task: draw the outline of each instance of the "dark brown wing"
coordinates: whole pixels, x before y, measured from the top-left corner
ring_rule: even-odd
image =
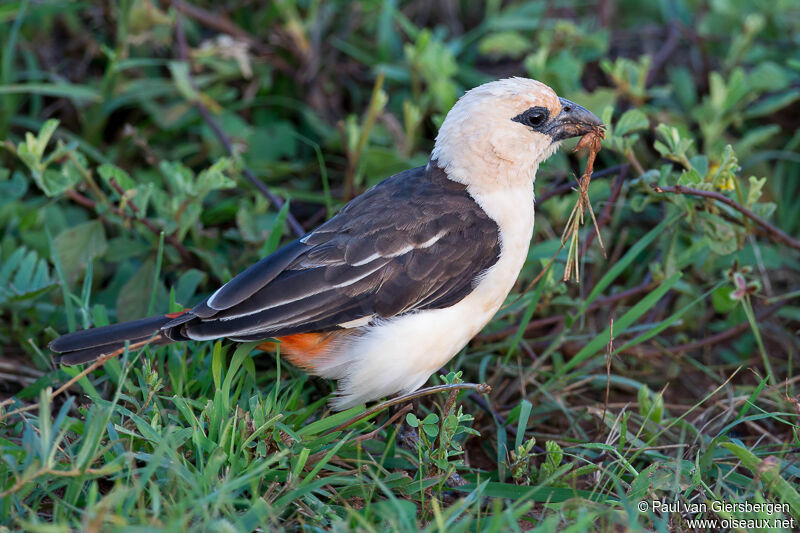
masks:
[[[200,339],[227,337],[238,339],[256,339],[337,328],[342,324],[363,318],[390,317],[416,310],[450,307],[471,292],[477,276],[496,262],[500,252],[498,227],[467,193],[465,186],[450,180],[433,162],[428,166],[406,171],[385,180],[351,202],[336,216],[313,232],[281,249],[240,274],[187,314],[166,325],[170,337]]]

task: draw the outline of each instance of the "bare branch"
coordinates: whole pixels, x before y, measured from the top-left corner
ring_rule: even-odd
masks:
[[[722,194],[715,191],[709,191],[687,187],[680,185],[676,185],[672,187],[660,187],[656,185],[651,185],[652,189],[658,193],[668,193],[697,196],[709,198],[720,202],[734,209],[763,228],[768,234],[773,241],[780,242],[789,246],[800,251],[800,241],[793,238],[781,230],[753,212]]]

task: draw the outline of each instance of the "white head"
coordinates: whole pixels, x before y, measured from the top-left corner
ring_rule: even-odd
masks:
[[[525,182],[532,183],[538,165],[556,151],[564,138],[583,135],[602,124],[598,118],[583,107],[561,98],[548,86],[535,80],[515,77],[486,83],[465,93],[451,109],[439,131],[431,158],[447,171],[450,178],[471,185],[485,184],[495,186],[513,186]]]

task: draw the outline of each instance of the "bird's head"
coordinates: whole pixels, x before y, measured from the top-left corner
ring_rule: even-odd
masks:
[[[432,157],[454,179],[468,183],[476,179],[531,181],[539,164],[555,152],[563,139],[584,135],[603,126],[601,120],[586,109],[557,95],[549,86],[535,80],[523,78],[508,78],[484,84],[465,93],[451,109],[438,133]]]

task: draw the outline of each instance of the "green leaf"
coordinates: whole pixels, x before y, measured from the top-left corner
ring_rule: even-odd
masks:
[[[749,184],[747,198],[744,206],[751,209],[761,197],[763,188],[767,180],[766,176],[759,179],[751,175],[748,180]]]
[[[103,180],[110,185],[111,179],[115,180],[123,190],[127,190],[136,188],[136,184],[126,172],[117,166],[109,164],[104,164],[96,169]]]
[[[722,218],[715,215],[707,214],[702,217],[701,226],[708,241],[709,249],[716,254],[722,256],[734,253],[738,248],[738,242],[736,236],[736,232],[731,224]]]
[[[772,114],[793,104],[800,99],[800,89],[795,88],[785,92],[768,96],[748,107],[744,112],[744,116],[748,118],[760,117]]]
[[[692,169],[683,172],[680,176],[678,180],[678,184],[684,186],[693,187],[697,187],[701,185],[704,181],[704,175],[701,175],[696,169]]]
[[[226,402],[229,398],[233,381],[238,371],[242,366],[245,359],[249,356],[252,351],[260,342],[260,341],[241,343],[235,350],[231,360],[226,369],[225,378],[221,389]]]
[[[659,394],[655,396],[646,385],[643,385],[638,392],[639,413],[642,418],[651,420],[657,424],[661,423],[663,411],[663,397]]]
[[[731,295],[735,290],[732,285],[725,285],[716,289],[712,294],[712,304],[716,312],[721,313],[728,313],[734,309],[738,305],[738,301],[731,298]]]
[[[545,448],[547,453],[546,463],[549,467],[550,473],[554,472],[560,465],[563,459],[563,451],[557,442],[548,440],[545,444]]]
[[[0,302],[7,301],[21,301],[35,298],[57,285],[52,278],[46,261],[38,257],[37,252],[23,247],[18,249],[0,266]]]
[[[190,68],[188,62],[182,61],[170,61],[168,67],[174,83],[178,91],[182,97],[191,102],[198,100],[198,93],[191,81],[190,74]]]
[[[439,426],[435,425],[427,424],[423,424],[422,427],[423,431],[430,437],[435,437],[438,435],[439,431]]]
[[[778,496],[781,501],[788,504],[791,507],[793,516],[800,516],[800,495],[794,487],[781,476],[781,470],[779,462],[772,464],[759,458],[749,450],[743,447],[733,443],[726,442],[721,445],[736,455],[748,469],[762,481],[768,489]]]
[[[296,130],[293,124],[285,121],[275,121],[267,125],[255,129],[248,139],[247,163],[256,168],[266,167],[284,159],[290,159],[296,157],[298,149],[298,143],[295,134]]]
[[[504,31],[490,34],[483,38],[479,44],[478,49],[481,54],[501,57],[520,58],[531,48],[532,42],[529,38],[516,31]]]
[[[633,108],[627,111],[623,114],[615,125],[614,134],[621,137],[627,134],[635,131],[644,130],[649,127],[649,122],[646,115],[638,109]]]
[[[168,184],[170,191],[174,194],[192,194],[194,190],[193,185],[195,178],[194,172],[179,162],[166,161],[162,161],[159,166],[161,172]]]
[[[515,442],[515,450],[520,448],[523,442],[528,423],[529,418],[532,408],[532,404],[527,399],[523,399],[520,405],[520,411]]]
[[[439,421],[439,417],[436,413],[431,413],[426,416],[422,422],[424,424],[432,425],[433,424],[437,424]]]
[[[63,267],[65,276],[70,284],[74,283],[81,276],[89,261],[104,254],[108,246],[103,225],[99,220],[92,220],[64,230],[55,237],[54,244]]]
[[[221,389],[222,377],[222,346],[220,341],[216,341],[214,345],[212,356],[212,373],[215,390],[219,391]]]
[[[190,186],[186,188],[190,194],[201,200],[205,198],[211,191],[219,189],[227,189],[235,187],[236,182],[225,174],[231,170],[233,166],[232,160],[228,158],[221,158],[211,166],[201,171],[193,183],[190,180]]]
[[[276,218],[271,227],[269,235],[262,248],[262,255],[266,256],[275,251],[280,243],[280,240],[284,232],[286,220],[289,212],[290,202],[286,200],[280,210]]]
[[[18,84],[0,85],[0,94],[27,94],[25,95],[37,94],[59,98],[69,98],[80,101],[84,100],[99,101],[101,97],[100,93],[95,89],[88,86],[63,83],[27,83],[25,84]]]
[[[56,130],[59,124],[59,121],[55,119],[48,119],[41,127],[35,141],[34,153],[41,159],[52,136]]]
[[[302,428],[298,429],[297,434],[303,436],[309,436],[318,435],[325,432],[330,429],[340,425],[352,418],[360,414],[366,410],[363,404],[341,412],[333,414],[319,420],[303,426]]]
[[[59,195],[74,187],[78,180],[76,175],[69,172],[60,172],[57,170],[48,168],[43,171],[40,176],[39,183],[40,187],[48,197],[54,197]]]
[[[179,276],[175,289],[175,300],[179,303],[185,306],[189,306],[191,298],[193,297],[200,283],[204,281],[208,274],[196,269],[188,269]]]
[[[117,321],[124,321],[133,320],[146,317],[150,303],[156,269],[156,262],[152,260],[147,260],[120,290],[116,301]],[[155,309],[161,309],[166,306],[161,305],[168,300],[166,288],[159,280],[156,286],[156,300],[159,304]]]

